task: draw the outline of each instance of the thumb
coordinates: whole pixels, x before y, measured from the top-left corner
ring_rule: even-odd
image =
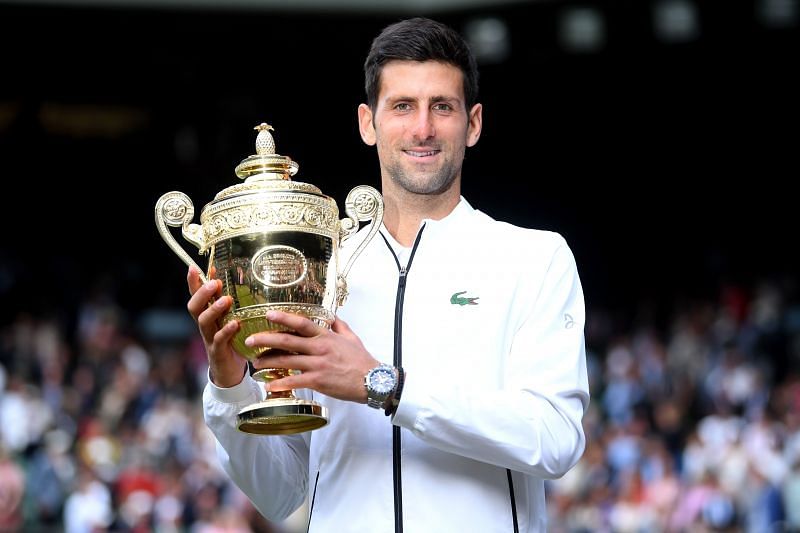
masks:
[[[331,327],[333,332],[340,334],[351,335],[353,334],[352,330],[348,324],[342,319],[337,316],[334,321]]]

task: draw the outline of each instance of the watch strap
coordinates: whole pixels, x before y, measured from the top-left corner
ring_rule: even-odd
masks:
[[[384,402],[381,401],[370,397],[368,397],[367,400],[367,405],[372,408],[376,409],[380,409],[384,407]]]
[[[387,401],[385,411],[385,416],[390,416],[394,414],[400,401],[405,379],[405,371],[401,366],[396,367],[397,373],[397,384],[394,392]]]

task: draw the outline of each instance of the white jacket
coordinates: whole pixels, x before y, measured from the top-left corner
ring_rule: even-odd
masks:
[[[589,400],[584,341],[585,309],[581,285],[571,250],[560,234],[517,227],[494,220],[462,201],[446,219],[425,221],[409,266],[404,291],[399,299],[399,268],[387,239],[378,234],[356,259],[348,277],[349,298],[338,312],[377,360],[393,364],[397,321],[402,330],[399,358],[407,377],[398,409],[391,419],[379,410],[313,393],[313,397],[329,408],[330,424],[312,432],[288,436],[258,436],[240,433],[235,428],[236,412],[260,398],[260,390],[249,376],[238,386],[223,390],[209,383],[203,396],[206,422],[217,438],[219,456],[226,471],[266,517],[281,520],[311,497],[310,532],[395,532],[395,520],[401,520],[404,533],[546,531],[544,480],[561,477],[580,459],[586,443],[581,421]],[[401,498],[394,497],[395,469],[400,473]],[[345,244],[343,256],[356,246],[359,235]],[[396,317],[396,306],[402,302],[401,318]]]

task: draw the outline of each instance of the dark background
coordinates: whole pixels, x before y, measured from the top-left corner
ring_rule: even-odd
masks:
[[[757,1],[697,2],[701,32],[689,42],[664,43],[654,35],[650,2],[585,2],[545,1],[427,14],[461,29],[474,18],[490,15],[502,19],[510,30],[511,52],[505,60],[480,66],[485,129],[478,145],[466,154],[463,192],[473,205],[497,218],[521,225],[560,231],[572,245],[582,277],[589,311],[605,309],[631,320],[644,308],[668,311],[677,301],[714,297],[729,284],[751,288],[766,278],[780,279],[790,293],[800,270],[797,248],[798,106],[798,25],[772,26],[759,22]],[[313,183],[341,203],[352,186],[378,183],[377,157],[359,138],[355,110],[363,98],[362,63],[372,39],[383,26],[409,14],[226,9],[105,9],[0,3],[0,173],[2,177],[4,234],[0,247],[0,292],[4,322],[21,312],[67,314],[98,287],[109,291],[133,313],[153,307],[182,308],[186,302],[185,267],[163,242],[154,227],[153,206],[160,195],[173,189],[187,193],[195,204],[196,216],[216,192],[238,181],[232,169],[253,151],[254,126],[263,120],[273,125],[278,151],[301,164],[296,180]],[[594,53],[574,53],[560,46],[557,21],[566,8],[591,5],[605,14],[606,44]]]

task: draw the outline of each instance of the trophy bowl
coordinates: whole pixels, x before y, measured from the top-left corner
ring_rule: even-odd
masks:
[[[383,199],[376,189],[362,184],[351,190],[345,201],[346,217],[340,220],[336,202],[313,185],[291,180],[300,166],[290,158],[276,153],[270,125],[263,123],[257,126],[256,153],[243,160],[234,171],[243,182],[223,189],[202,210],[199,224],[193,223],[194,207],[188,196],[178,191],[164,193],[155,205],[155,224],[164,241],[186,265],[197,267],[204,281],[218,279],[222,281],[222,293],[234,301],[219,326],[236,319],[241,325],[232,342],[235,351],[251,362],[271,348],[250,348],[243,343],[250,334],[265,331],[290,331],[285,327],[267,320],[266,313],[272,309],[303,315],[323,327],[331,328],[338,306],[343,305],[347,295],[346,276],[355,259],[378,231],[383,217]],[[293,391],[266,392],[264,400],[242,408],[236,416],[239,431],[256,434],[292,434],[316,429],[328,424],[328,408],[315,401],[298,398]],[[208,269],[202,269],[172,235],[169,226],[180,227],[183,238],[198,248],[200,255],[208,255]],[[340,245],[359,231],[362,222],[372,221],[364,236],[342,267],[339,260]],[[297,371],[289,369],[264,369],[253,373],[253,378],[267,382]]]

